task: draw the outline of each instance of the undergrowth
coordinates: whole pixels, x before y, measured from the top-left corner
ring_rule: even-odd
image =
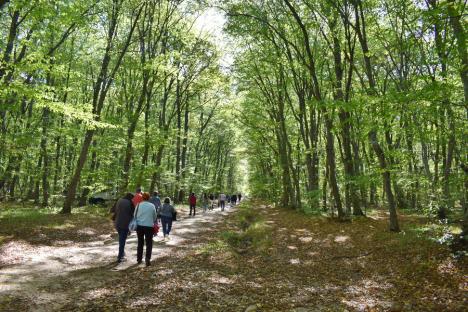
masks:
[[[267,248],[271,246],[271,228],[265,222],[258,211],[253,208],[254,206],[250,203],[244,203],[238,206],[238,210],[235,223],[235,230],[228,230],[221,232],[218,239],[202,246],[199,250],[201,253],[208,254],[212,254],[220,252],[231,251],[237,254],[243,254],[249,252],[264,252]]]

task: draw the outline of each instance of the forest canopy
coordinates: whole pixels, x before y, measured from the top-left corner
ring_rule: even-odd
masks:
[[[0,65],[1,91],[0,191],[2,199],[33,200],[45,206],[65,200],[63,212],[69,212],[76,198],[81,206],[92,193],[110,189],[119,193],[141,187],[147,190],[159,190],[180,200],[190,191],[218,191],[223,188],[238,191],[234,176],[237,162],[235,152],[236,133],[232,124],[223,122],[229,120],[230,78],[219,66],[220,52],[208,34],[194,28],[197,4],[181,1],[115,1],[1,1],[1,61]]]
[[[438,215],[442,220],[456,207],[462,207],[466,217],[467,175],[466,131],[468,82],[466,44],[463,21],[464,1],[413,0],[351,1],[344,0],[308,1],[273,0],[269,1],[229,1],[224,10],[228,17],[227,32],[237,39],[239,54],[234,65],[238,91],[243,95],[242,122],[245,126],[245,138],[250,156],[250,187],[255,196],[277,199],[281,204],[311,213],[322,209],[334,213],[342,220],[352,215],[362,215],[368,207],[387,206],[390,214],[390,230],[399,231],[396,209],[412,209]]]
[[[190,192],[236,192],[247,189],[251,196],[268,200],[307,213],[327,212],[343,220],[364,214],[372,207],[387,207],[390,215],[390,230],[399,231],[397,209],[412,209],[445,219],[455,210],[467,211],[467,166],[466,135],[468,71],[464,20],[465,2],[457,0],[321,0],[183,1],[179,0],[31,1],[0,1],[0,130],[0,196],[2,200],[31,200],[44,206],[59,203],[67,214],[73,205],[83,205],[92,193],[105,190],[121,193],[140,187],[150,191],[159,190],[180,202]],[[193,25],[208,6],[224,17],[225,42],[221,42]],[[223,46],[229,45],[233,64],[227,69],[221,65],[224,56]]]

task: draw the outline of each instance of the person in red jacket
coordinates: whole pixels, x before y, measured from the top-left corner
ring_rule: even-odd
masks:
[[[192,216],[192,208],[193,210],[193,216],[195,216],[195,211],[196,203],[197,199],[194,193],[191,193],[191,195],[189,197],[190,212],[189,216]]]
[[[135,208],[140,202],[144,201],[143,200],[142,192],[141,188],[137,188],[136,191],[136,192],[132,200],[132,202]]]

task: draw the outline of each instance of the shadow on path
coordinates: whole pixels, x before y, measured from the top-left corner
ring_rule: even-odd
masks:
[[[75,283],[88,284],[105,282],[106,276],[119,274],[119,271],[125,271],[140,267],[136,262],[137,235],[133,232],[127,240],[126,249],[127,261],[119,264],[115,262],[118,249],[118,242],[115,232],[105,240],[86,243],[82,243],[67,247],[58,247],[44,246],[16,251],[23,257],[20,263],[7,266],[0,269],[0,297],[29,298],[39,305],[55,304],[47,307],[48,311],[60,306],[60,302],[66,302],[67,300],[64,288],[73,289],[79,289]],[[189,249],[198,247],[194,241],[198,234],[211,231],[215,224],[221,222],[225,216],[236,209],[226,209],[223,213],[218,209],[198,214],[194,217],[189,217],[187,209],[179,207],[180,220],[174,222],[170,240],[163,242],[162,231],[154,238],[152,262],[157,263],[158,259]]]

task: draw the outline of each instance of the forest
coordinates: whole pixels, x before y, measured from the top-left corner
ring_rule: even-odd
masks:
[[[85,205],[90,192],[111,189],[120,193],[139,186],[151,190],[160,189],[180,200],[188,186],[197,191],[219,187],[235,187],[233,179],[236,161],[234,153],[235,135],[231,125],[220,126],[228,117],[229,79],[218,67],[219,52],[213,44],[193,30],[192,9],[179,1],[111,1],[107,3],[83,1],[59,2],[52,1],[36,2],[16,1],[3,10],[5,15],[12,18],[2,18],[3,39],[2,84],[2,175],[0,187],[4,199],[32,200],[46,207],[52,203],[63,202],[63,213],[69,213],[76,198],[78,205]],[[28,157],[24,157],[24,149],[31,149]]]
[[[311,220],[332,220],[335,227],[330,233],[361,231],[376,213],[383,217],[378,229],[390,242],[422,222],[437,231],[433,240],[466,264],[468,232],[468,71],[466,1],[460,0],[43,0],[0,0],[0,225],[0,246],[24,237],[14,210],[23,209],[63,224],[79,222],[79,227],[93,226],[80,219],[85,208],[104,218],[105,209],[88,206],[90,197],[102,192],[111,194],[112,200],[139,187],[148,192],[158,191],[183,209],[189,194],[247,194],[249,207],[262,206],[259,213],[268,219],[268,208],[302,224]],[[49,221],[40,219],[42,233]],[[324,305],[332,311],[342,311],[340,307]],[[467,290],[466,274],[460,289]],[[427,311],[421,306],[413,305],[414,310]],[[214,14],[222,23],[210,21]],[[460,263],[460,275],[467,270]],[[438,311],[441,306],[432,306],[429,310]],[[278,311],[288,310],[279,303]],[[459,296],[451,301],[465,302]],[[393,303],[382,310],[395,308]]]

